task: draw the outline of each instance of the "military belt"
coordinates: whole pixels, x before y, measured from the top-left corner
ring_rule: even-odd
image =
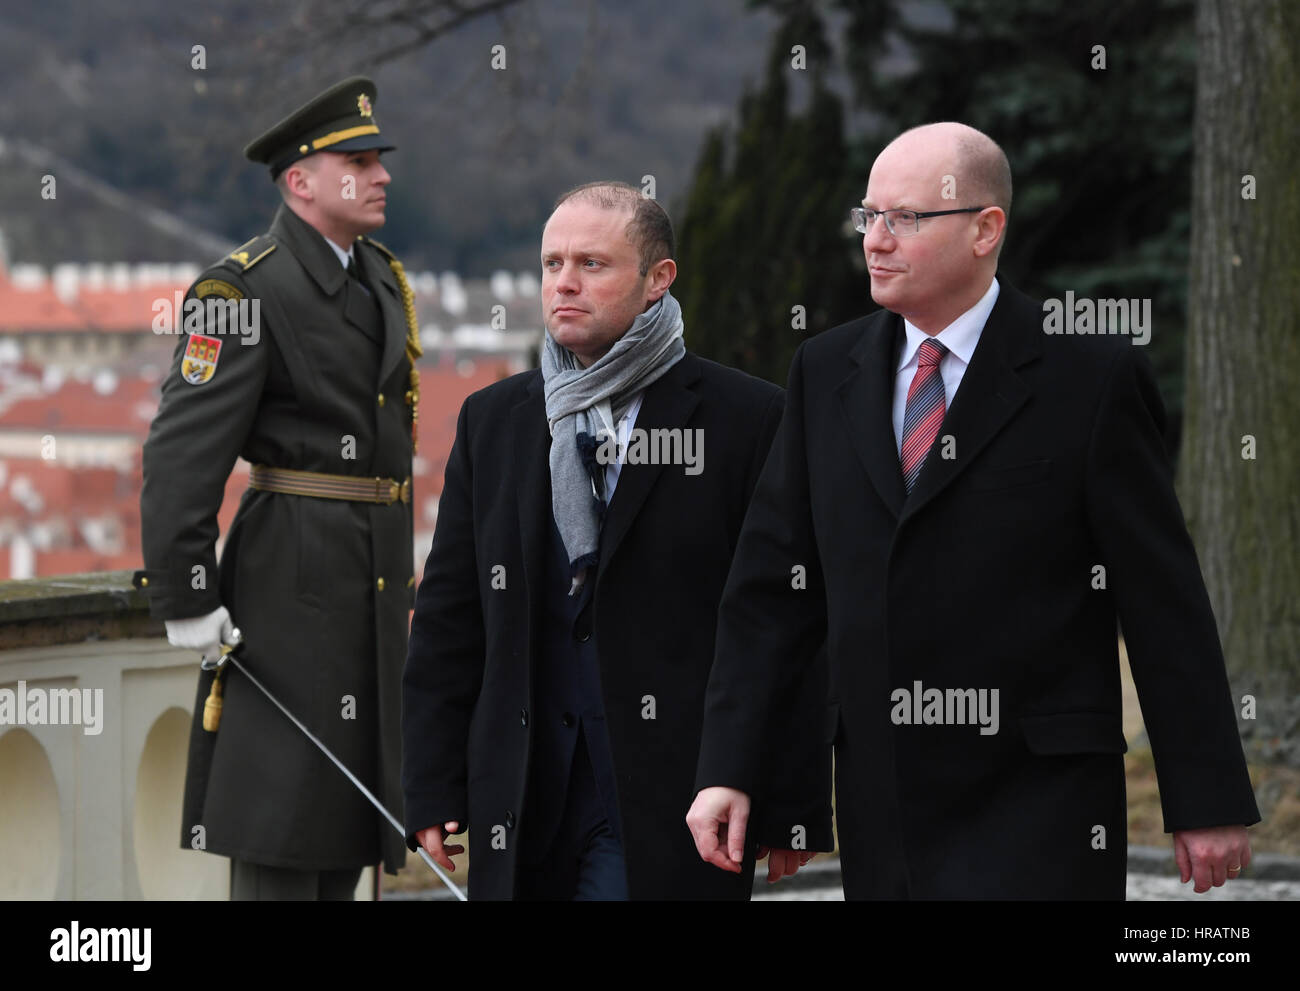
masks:
[[[394,479],[377,477],[369,478],[292,469],[275,468],[263,465],[253,465],[250,471],[249,489],[313,497],[390,505],[398,501],[409,504],[411,481],[409,477],[400,483]]]

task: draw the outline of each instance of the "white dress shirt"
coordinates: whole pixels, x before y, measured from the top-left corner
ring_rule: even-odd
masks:
[[[341,248],[329,238],[322,235],[326,242],[338,258],[343,268],[347,269],[349,261],[353,257],[351,247],[346,250]]]
[[[635,426],[644,395],[643,389],[634,398],[615,435],[618,441],[618,457],[616,461],[605,465],[606,506],[608,506],[612,500],[626,456],[625,438],[630,436],[630,432]]]
[[[971,307],[936,335],[929,335],[904,319],[906,338],[901,352],[895,380],[893,404],[893,425],[897,448],[901,451],[907,395],[918,367],[919,348],[922,342],[932,336],[949,350],[939,363],[939,372],[945,386],[945,410],[950,409],[954,398],[1000,290],[998,281],[995,277],[985,294]]]

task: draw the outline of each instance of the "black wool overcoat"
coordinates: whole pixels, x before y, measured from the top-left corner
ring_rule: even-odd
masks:
[[[1126,867],[1126,812],[1117,627],[1123,632],[1157,768],[1166,830],[1257,822],[1259,818],[1242,754],[1215,622],[1175,493],[1163,439],[1164,412],[1146,354],[1128,338],[1045,334],[1042,306],[1004,284],[913,490],[905,494],[891,414],[903,319],[883,310],[806,341],[793,360],[784,420],[753,500],[724,598],[697,784],[752,788],[763,777],[753,749],[771,728],[767,711],[788,712],[817,644],[826,643],[831,675],[822,711],[802,720],[835,745],[837,822],[845,891],[849,898],[1124,898]],[[808,588],[794,592],[785,577],[796,563],[808,567]],[[997,691],[997,732],[981,732],[979,704],[990,715]]]
[[[629,893],[633,899],[747,898],[752,877],[753,848],[741,876],[725,873],[700,861],[684,819],[691,803],[706,683],[713,656],[716,612],[749,500],[780,417],[783,395],[777,387],[688,353],[645,392],[636,429],[699,429],[704,437],[702,471],[691,475],[679,464],[624,464],[602,527],[593,603],[601,694],[616,777]],[[528,771],[536,721],[529,718],[545,594],[541,586],[552,516],[548,432],[540,371],[520,374],[470,396],[463,405],[446,473],[437,526],[418,594],[403,685],[403,777],[409,845],[419,830],[454,819],[470,828],[470,897],[513,898],[520,837],[529,828]],[[758,744],[765,783],[780,781],[784,802],[760,807],[752,837],[789,848],[797,835],[809,850],[831,849],[828,745],[790,746],[791,730],[779,727]]]

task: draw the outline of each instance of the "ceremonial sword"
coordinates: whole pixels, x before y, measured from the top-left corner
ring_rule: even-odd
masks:
[[[222,667],[229,661],[314,743],[401,835],[405,841],[406,834],[402,826],[361,781],[287,708],[241,663],[233,652],[244,644],[239,629],[233,629],[228,643],[221,643],[219,656],[204,655],[201,662],[201,669],[215,671],[220,674]],[[417,852],[459,901],[467,901],[467,897],[440,866],[429,855],[422,845],[417,845]]]

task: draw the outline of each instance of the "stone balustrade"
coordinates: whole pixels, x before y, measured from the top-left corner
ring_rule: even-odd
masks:
[[[229,898],[229,860],[180,846],[180,818],[186,759],[198,668],[196,653],[169,646],[161,623],[150,619],[146,597],[131,586],[129,571],[0,582],[0,899],[120,900],[185,900]],[[372,897],[373,869],[365,870],[356,897]]]

